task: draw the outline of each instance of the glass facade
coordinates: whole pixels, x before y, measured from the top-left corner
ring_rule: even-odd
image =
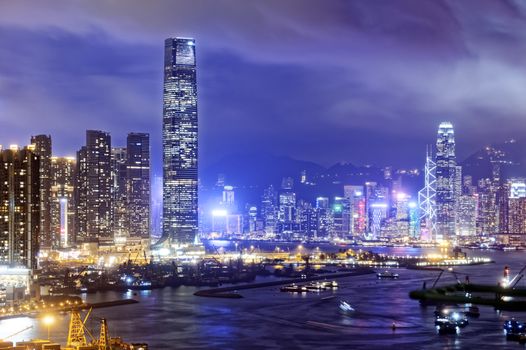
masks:
[[[169,239],[176,243],[192,243],[198,231],[198,127],[195,40],[186,38],[170,38],[165,41],[164,81],[163,96],[163,239]]]
[[[455,200],[457,176],[456,175],[457,168],[455,152],[455,139],[453,125],[448,122],[444,122],[439,125],[437,137],[436,170],[436,209],[437,231],[437,239],[446,238],[452,238],[455,234]]]

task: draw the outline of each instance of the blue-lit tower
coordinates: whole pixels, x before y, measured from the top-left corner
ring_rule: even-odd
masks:
[[[164,78],[163,101],[163,240],[180,244],[193,243],[198,231],[198,124],[196,70],[195,40],[188,38],[170,38],[165,40]]]

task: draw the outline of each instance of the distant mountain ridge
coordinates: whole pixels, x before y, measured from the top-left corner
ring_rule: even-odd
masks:
[[[466,158],[461,164],[463,168],[463,174],[473,176],[474,181],[484,178],[492,178],[493,163],[498,163],[501,168],[501,175],[503,178],[518,177],[522,177],[526,176],[526,139],[517,140],[513,139],[507,141],[490,145],[485,147]]]

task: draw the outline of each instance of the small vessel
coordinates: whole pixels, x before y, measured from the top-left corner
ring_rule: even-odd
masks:
[[[312,291],[317,292],[323,291],[327,288],[323,284],[319,282],[314,282],[316,283],[311,283],[305,286],[305,287],[308,291]]]
[[[520,341],[523,337],[525,342],[526,340],[526,324],[525,324],[514,319],[512,319],[504,322],[503,328],[506,335],[506,339],[512,341]]]
[[[437,316],[435,322],[435,326],[439,326],[445,323],[451,323],[460,328],[462,328],[466,327],[469,323],[468,319],[465,316],[458,312],[452,312],[450,315],[446,316]]]
[[[389,271],[385,271],[383,272],[377,273],[377,278],[380,279],[398,279],[399,277],[400,276],[396,273],[394,273]]]
[[[344,301],[340,301],[339,306],[340,311],[343,313],[347,314],[352,313],[356,311],[348,302]]]
[[[307,292],[307,288],[305,286],[301,285],[297,285],[293,283],[293,284],[281,287],[280,290],[282,292],[300,293],[304,293]]]
[[[459,330],[459,326],[454,322],[453,322],[447,318],[438,318],[435,322],[436,328],[438,333],[441,334],[456,334]]]
[[[329,289],[334,289],[338,288],[339,285],[338,284],[336,281],[324,281],[322,282],[321,282],[323,286]]]
[[[452,305],[438,305],[435,310],[435,316],[441,316],[446,317],[454,313],[459,313],[459,314],[474,318],[478,318],[480,315],[480,311],[478,307],[473,305],[465,306],[459,306],[454,304]]]

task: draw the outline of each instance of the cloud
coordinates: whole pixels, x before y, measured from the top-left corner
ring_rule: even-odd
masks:
[[[425,142],[432,144],[438,122],[447,118],[455,123],[461,151],[465,155],[483,144],[510,136],[521,137],[526,131],[524,122],[526,75],[523,59],[526,55],[526,8],[523,1],[428,1],[424,0],[376,1],[236,1],[232,0],[156,1],[26,1],[0,2],[0,117],[10,132],[0,130],[0,140],[38,132],[53,132],[61,151],[77,147],[83,142],[83,130],[88,127],[111,130],[117,143],[122,141],[126,131],[151,131],[154,149],[159,154],[163,38],[176,35],[197,37],[198,47],[201,141],[201,156],[205,162],[240,149],[286,154],[327,164],[339,160],[384,163],[419,163]]]

